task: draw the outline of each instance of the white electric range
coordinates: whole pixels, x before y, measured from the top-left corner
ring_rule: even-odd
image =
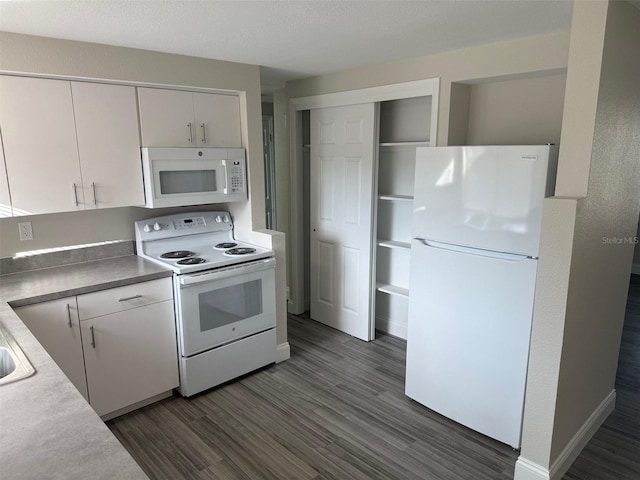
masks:
[[[274,251],[237,241],[233,238],[233,224],[229,213],[222,211],[195,212],[162,216],[135,223],[137,254],[173,271],[174,301],[180,358],[180,394],[190,396],[274,362],[276,358],[275,271]]]

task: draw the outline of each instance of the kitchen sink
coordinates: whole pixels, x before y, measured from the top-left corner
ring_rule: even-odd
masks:
[[[16,341],[6,329],[2,323],[0,323],[0,385],[2,385],[22,379],[30,376],[36,371],[24,354]]]

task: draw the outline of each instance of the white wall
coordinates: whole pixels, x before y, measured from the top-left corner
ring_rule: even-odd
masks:
[[[559,144],[563,111],[566,74],[530,77],[529,78],[472,84],[470,88],[467,145],[544,144],[550,143]]]
[[[542,239],[535,303],[521,458],[552,472],[557,470],[592,415],[612,397],[634,245],[630,243],[608,242],[604,239],[633,237],[636,231],[640,206],[640,170],[637,163],[640,156],[640,88],[640,58],[635,47],[640,46],[640,11],[626,2],[575,2],[560,153],[560,165],[556,196],[545,204]]]

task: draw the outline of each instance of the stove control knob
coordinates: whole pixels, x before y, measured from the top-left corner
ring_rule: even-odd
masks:
[[[224,215],[223,220],[224,223],[228,223],[229,221],[229,217],[226,215]]]
[[[215,222],[218,223],[222,223],[222,217],[218,215],[218,216],[215,217]]]
[[[153,230],[158,231],[159,231],[163,228],[162,227],[157,221],[153,226]]]
[[[149,224],[145,224],[143,228],[143,230],[146,234],[147,233],[151,232],[151,226]]]

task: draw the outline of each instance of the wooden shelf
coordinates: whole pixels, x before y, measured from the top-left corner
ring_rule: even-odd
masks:
[[[378,283],[377,282],[376,287],[377,291],[406,298],[408,298],[409,294],[409,290],[405,288],[388,284]]]
[[[431,146],[431,141],[412,141],[410,142],[389,142],[379,143],[379,147],[427,147]]]
[[[398,195],[386,194],[377,195],[379,200],[394,201],[406,201],[410,202],[413,201],[414,196],[410,195]]]
[[[390,240],[385,240],[379,239],[377,245],[381,247],[389,248],[394,249],[401,249],[410,250],[411,248],[411,244],[407,242],[403,242]]]

